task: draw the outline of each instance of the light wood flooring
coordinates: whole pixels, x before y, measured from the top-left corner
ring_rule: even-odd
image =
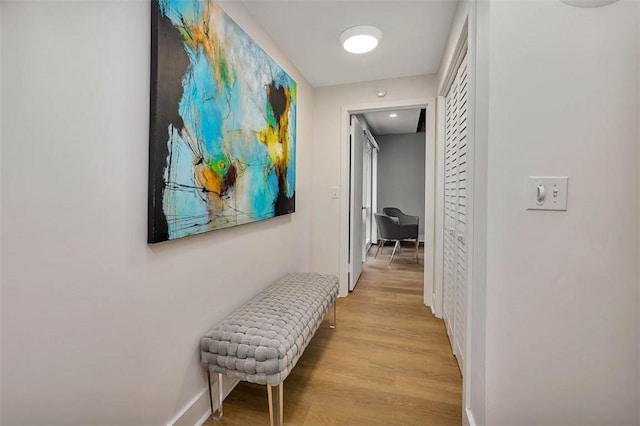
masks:
[[[420,265],[416,264],[414,251],[408,247],[388,266],[391,248],[385,248],[377,259],[373,259],[376,246],[372,246],[371,252],[355,290],[346,298],[337,299],[337,329],[330,330],[327,318],[284,383],[284,425],[363,425],[461,425],[461,375],[451,351],[443,322],[433,317],[430,310],[423,303],[422,248],[420,255]],[[224,416],[221,422],[206,421],[205,425],[269,425],[266,386],[257,385],[241,382],[224,401]]]

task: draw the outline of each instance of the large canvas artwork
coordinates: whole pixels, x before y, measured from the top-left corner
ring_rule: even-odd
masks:
[[[236,24],[212,0],[153,0],[152,12],[151,103],[148,242],[154,243],[260,220],[295,212],[296,152],[296,83]]]

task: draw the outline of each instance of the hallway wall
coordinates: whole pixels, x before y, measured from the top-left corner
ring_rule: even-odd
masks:
[[[205,375],[200,363],[199,341],[202,333],[287,271],[310,269],[310,251],[313,91],[301,75],[237,1],[223,2],[222,6],[298,83],[298,97],[296,213],[289,215],[155,245],[146,245],[150,43],[150,1],[4,1],[0,4],[1,82],[1,286],[1,424],[166,425],[197,396],[191,425],[208,410]]]
[[[489,36],[488,89],[488,166],[486,346],[486,424],[504,425],[544,424],[551,425],[639,424],[638,259],[639,254],[638,161],[639,3],[623,0],[613,5],[592,9],[575,8],[557,1],[490,2],[483,18]],[[569,175],[568,212],[526,211],[525,185],[527,176],[538,175]]]

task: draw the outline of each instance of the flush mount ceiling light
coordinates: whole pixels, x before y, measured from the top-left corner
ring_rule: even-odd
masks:
[[[584,8],[593,8],[605,6],[614,3],[619,0],[560,0],[564,3],[572,6]]]
[[[376,48],[382,36],[382,32],[378,28],[371,26],[355,26],[344,31],[340,36],[340,41],[346,51],[357,54],[366,53]]]
[[[383,88],[378,88],[375,93],[377,97],[381,98],[385,96],[387,94],[387,90]]]
[[[398,114],[396,113],[393,113],[389,114],[389,117],[392,118],[397,118],[398,116]]]

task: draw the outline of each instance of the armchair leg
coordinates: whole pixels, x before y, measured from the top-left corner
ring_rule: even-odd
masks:
[[[377,256],[382,247],[384,243],[384,240],[380,240],[379,238],[378,242],[376,252],[374,256],[374,258],[377,258]]]
[[[400,241],[398,240],[396,240],[394,247],[389,263],[390,265],[392,262],[397,249],[400,244]]]

